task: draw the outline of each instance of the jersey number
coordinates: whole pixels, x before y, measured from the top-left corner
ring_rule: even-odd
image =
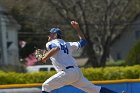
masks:
[[[60,44],[61,48],[61,50],[63,50],[65,54],[66,52],[68,55],[68,49],[66,45],[67,44]]]

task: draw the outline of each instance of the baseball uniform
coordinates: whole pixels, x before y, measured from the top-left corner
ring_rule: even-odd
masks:
[[[86,42],[81,40],[78,42],[65,42],[64,40],[60,39],[54,39],[46,44],[46,48],[49,50],[53,48],[59,47],[60,50],[54,55],[50,58],[52,62],[52,63],[55,68],[57,72],[58,73],[54,75],[44,82],[42,86],[42,91],[46,91],[49,92],[55,89],[62,87],[66,85],[71,85],[80,89],[88,93],[100,93],[100,91],[101,87],[93,84],[84,77],[79,68],[75,60],[72,56],[72,52],[75,51],[76,51],[83,46],[83,43],[80,42]]]

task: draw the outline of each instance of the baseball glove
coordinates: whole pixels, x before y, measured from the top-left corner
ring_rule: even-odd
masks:
[[[44,57],[46,52],[48,52],[46,50],[38,49],[36,49],[34,55],[35,53],[35,58],[36,56],[37,61],[41,61],[43,57]]]

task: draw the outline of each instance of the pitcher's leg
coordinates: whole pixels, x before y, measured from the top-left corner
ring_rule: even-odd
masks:
[[[103,87],[99,86],[93,84],[84,77],[83,76],[80,80],[72,84],[74,86],[88,93],[118,93],[116,92],[111,90]]]
[[[62,87],[66,84],[64,83],[67,83],[65,79],[67,76],[65,73],[66,72],[61,71],[63,72],[60,72],[54,75],[47,80],[42,84],[42,92],[47,91],[45,92],[50,92],[55,89]]]
[[[74,82],[75,82],[75,75],[77,74],[72,71],[74,70],[69,70],[67,71],[63,71],[59,72],[53,76],[51,77],[43,83],[42,87],[42,91],[50,92],[55,89],[57,89],[66,85],[68,85]]]
[[[76,82],[71,84],[71,85],[80,89],[88,93],[100,93],[100,91],[101,87],[99,86],[97,86],[93,84],[85,78],[83,76],[81,79]]]

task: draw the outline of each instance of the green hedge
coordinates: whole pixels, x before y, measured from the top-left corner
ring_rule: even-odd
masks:
[[[125,61],[126,61],[126,64],[130,65],[130,66],[138,64],[140,64],[140,39],[130,50],[127,57]]]
[[[97,80],[109,80],[126,79],[136,79],[140,78],[140,66],[138,65],[134,66],[120,67],[114,67],[98,68],[83,68],[81,69],[85,77],[89,79],[90,81]],[[56,73],[57,72],[46,72],[30,73],[22,73],[8,72],[8,73],[0,71],[0,84],[19,84],[36,83],[41,83],[43,82],[48,78]]]
[[[93,80],[111,80],[126,79],[136,79],[140,78],[140,66],[136,65],[136,66],[119,67],[113,67],[99,68],[92,68],[82,69],[82,71],[85,77],[86,77],[90,80],[92,81]]]
[[[20,84],[35,83],[41,83],[45,81],[45,80],[56,73],[57,72],[45,72],[31,73],[21,73],[9,72],[7,73],[0,71],[0,84]]]

